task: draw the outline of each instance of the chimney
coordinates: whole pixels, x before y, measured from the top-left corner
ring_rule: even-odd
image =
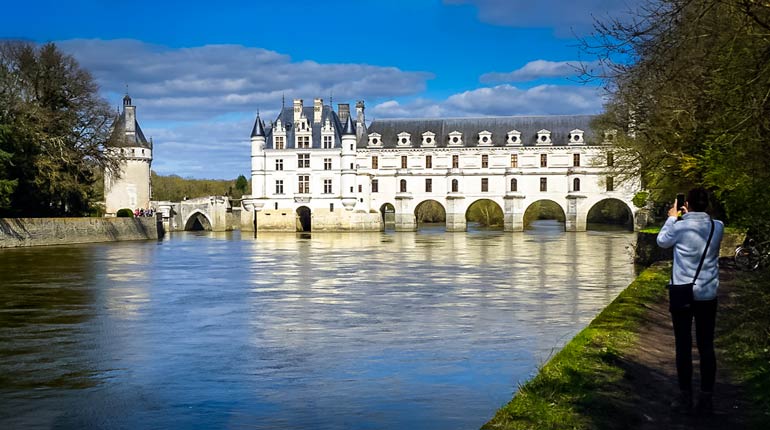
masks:
[[[322,118],[323,104],[323,100],[320,98],[315,98],[314,101],[314,113],[313,122],[317,124],[322,122]]]
[[[356,103],[357,123],[356,125],[358,129],[359,128],[364,124],[365,120],[365,116],[364,112],[365,108],[364,101],[359,99]]]
[[[338,115],[341,123],[345,123],[347,119],[350,115],[350,109],[349,104],[345,103],[339,103],[338,106]]]
[[[293,112],[293,119],[295,123],[300,119],[302,115],[303,105],[303,100],[301,99],[294,99],[293,102],[294,111]]]

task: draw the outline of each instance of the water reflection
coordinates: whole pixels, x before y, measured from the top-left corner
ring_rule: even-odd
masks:
[[[0,253],[3,281],[0,291],[0,363],[0,426],[24,426],[44,421],[63,428],[108,427],[198,428],[247,426],[251,428],[478,428],[554,350],[578,331],[634,277],[628,246],[634,235],[623,232],[564,233],[560,225],[542,221],[523,234],[479,230],[466,233],[448,233],[428,228],[414,233],[326,234],[261,234],[255,239],[248,235],[204,233],[174,235],[162,241],[55,248],[71,257],[49,265],[36,264],[50,249],[14,250]]]

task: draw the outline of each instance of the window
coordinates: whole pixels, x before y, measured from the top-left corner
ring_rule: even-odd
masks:
[[[614,166],[614,155],[612,152],[608,152],[607,155],[607,166],[611,167]]]
[[[426,169],[431,169],[432,167],[432,156],[430,155],[426,155],[425,160],[425,165]]]
[[[371,189],[372,193],[377,193],[378,191],[378,181],[377,179],[373,179],[371,183]]]
[[[513,192],[517,192],[517,179],[513,178],[510,183],[510,191]]]
[[[489,191],[488,188],[489,183],[488,178],[481,178],[481,191],[483,192],[487,192]]]
[[[540,180],[540,191],[542,192],[546,192],[547,190],[547,178],[543,177],[541,177]]]
[[[541,154],[540,157],[540,167],[547,167],[547,154]]]
[[[297,155],[298,159],[298,168],[309,168],[310,166],[310,154],[299,154]]]
[[[451,188],[454,193],[458,192],[459,186],[459,182],[457,179],[453,179],[452,182]]]
[[[362,191],[362,186],[360,183],[358,186],[358,192],[361,193]]]
[[[310,176],[308,175],[299,175],[298,178],[298,193],[301,194],[308,194],[310,193],[309,180]]]
[[[374,169],[378,169],[378,156],[372,156],[371,159],[371,168]]]
[[[332,162],[331,158],[324,158],[324,170],[331,170],[332,168]]]
[[[573,166],[576,167],[580,166],[580,154],[573,154]]]
[[[407,169],[407,156],[401,156],[401,168],[405,169],[406,167]]]
[[[329,211],[332,212],[334,211],[334,203],[330,203],[329,206]]]
[[[282,171],[284,166],[283,159],[276,159],[275,162],[275,170],[278,171]]]
[[[428,178],[426,179],[425,180],[425,192],[432,192],[432,179]]]
[[[575,178],[574,180],[573,178],[573,191],[580,191],[580,180],[579,178]]]
[[[512,154],[511,157],[511,168],[518,168],[518,155],[516,154]]]
[[[400,182],[400,192],[405,193],[403,192],[407,192],[407,183],[405,179],[401,179]]]
[[[459,156],[457,155],[453,155],[452,158],[452,168],[459,168]]]
[[[326,135],[328,136],[323,136],[323,148],[326,149],[331,149],[333,145],[332,136]]]
[[[275,194],[284,194],[284,185],[283,180],[276,180],[275,183]]]
[[[306,149],[310,148],[310,136],[298,136],[297,139],[297,148],[302,149]]]
[[[331,194],[332,192],[332,180],[330,179],[324,179],[323,186],[324,184],[323,193],[326,194]]]
[[[278,208],[278,202],[275,202],[274,205],[274,209],[277,210]]]
[[[481,160],[481,167],[484,168],[488,168],[488,155],[482,155]]]
[[[610,176],[606,178],[606,191],[614,191],[614,178]]]
[[[275,136],[274,141],[275,145],[275,149],[284,149],[285,147],[285,138],[282,136]]]

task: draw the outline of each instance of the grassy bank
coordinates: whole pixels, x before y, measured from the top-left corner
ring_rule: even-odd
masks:
[[[535,378],[523,385],[511,402],[499,410],[491,421],[486,424],[482,429],[571,429],[614,428],[613,422],[627,422],[633,418],[621,416],[626,412],[625,403],[634,401],[631,395],[611,389],[623,378],[624,371],[618,364],[618,358],[622,356],[624,350],[632,345],[636,337],[636,330],[642,321],[647,303],[663,300],[666,290],[662,287],[668,279],[668,269],[662,265],[646,270],[582,331],[543,367]]]
[[[735,284],[726,303],[720,303],[718,327],[717,346],[721,352],[720,358],[727,363],[732,378],[745,389],[748,399],[753,405],[748,411],[748,421],[754,429],[770,429],[770,273],[738,273],[734,280],[727,281]]]
[[[625,359],[634,347],[642,332],[643,322],[668,317],[665,311],[647,312],[653,307],[666,300],[665,284],[670,270],[668,265],[656,265],[646,270],[582,331],[543,367],[535,378],[523,385],[510,403],[500,409],[482,429],[620,429],[643,426],[639,412],[640,404],[650,404],[651,399],[640,397],[636,378],[661,369],[642,369]],[[737,272],[723,273],[723,292],[727,293],[720,301],[717,329],[717,341],[719,366],[732,382],[740,386],[747,400],[740,410],[731,410],[729,414],[745,416],[737,422],[749,423],[751,428],[763,429],[770,428],[770,323],[770,276]],[[654,390],[642,395],[655,397],[666,396]],[[656,408],[665,415],[668,411],[658,403]]]

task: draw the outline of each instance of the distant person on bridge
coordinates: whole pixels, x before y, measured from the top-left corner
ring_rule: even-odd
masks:
[[[695,320],[696,340],[700,358],[700,371],[701,383],[696,410],[701,413],[711,413],[713,409],[712,396],[716,372],[716,359],[713,344],[717,306],[718,272],[718,256],[724,228],[722,221],[713,221],[706,212],[709,202],[707,190],[696,187],[688,192],[684,206],[677,208],[676,200],[668,212],[668,218],[657,237],[657,244],[665,249],[673,246],[673,264],[670,289],[674,290],[687,287],[687,298],[683,304],[674,300],[675,291],[670,291],[670,306],[676,343],[676,363],[680,395],[672,404],[673,410],[688,413],[692,408],[692,321]],[[677,220],[680,210],[683,216]]]

